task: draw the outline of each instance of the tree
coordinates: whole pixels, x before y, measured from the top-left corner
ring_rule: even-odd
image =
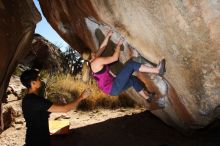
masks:
[[[69,46],[66,49],[66,51],[64,53],[65,58],[68,62],[69,68],[69,72],[74,75],[75,75],[80,72],[82,68],[83,60],[79,53],[75,50]]]

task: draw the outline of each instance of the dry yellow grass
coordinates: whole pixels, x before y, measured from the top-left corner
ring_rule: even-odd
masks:
[[[82,101],[78,108],[82,110],[88,110],[101,107],[102,108],[110,108],[127,107],[131,107],[135,106],[135,102],[129,98],[124,94],[122,94],[119,96],[111,96],[107,95],[98,88],[95,81],[92,79],[85,83],[82,81],[80,76],[79,75],[74,77],[70,75],[59,74],[50,79],[47,85],[47,94],[48,98],[54,102],[61,103],[70,102],[76,99],[82,92],[84,90],[89,87],[92,91],[91,95],[86,99]]]

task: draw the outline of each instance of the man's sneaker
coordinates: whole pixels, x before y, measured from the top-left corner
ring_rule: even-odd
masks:
[[[149,98],[145,100],[149,103],[151,103],[154,98],[155,94],[156,96],[155,92],[151,92],[148,94]]]
[[[158,74],[159,76],[163,76],[166,71],[165,64],[166,66],[166,62],[165,59],[162,59],[158,65],[159,69],[159,73]]]

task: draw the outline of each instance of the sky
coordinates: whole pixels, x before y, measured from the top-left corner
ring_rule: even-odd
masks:
[[[41,14],[42,19],[39,23],[38,21],[35,31],[35,33],[37,33],[41,35],[54,44],[60,47],[61,51],[65,51],[67,46],[69,45],[57,34],[57,33],[50,25],[45,18],[42,13],[38,0],[34,0],[34,2],[38,10]]]

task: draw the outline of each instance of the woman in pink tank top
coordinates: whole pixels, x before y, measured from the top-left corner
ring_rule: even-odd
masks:
[[[104,57],[100,56],[105,49],[109,40],[113,33],[113,31],[109,31],[106,36],[99,49],[96,53],[91,53],[91,57],[90,64],[92,72],[92,74],[97,83],[98,87],[104,92],[109,95],[111,95],[115,96],[119,94],[130,87],[132,87],[149,103],[151,102],[155,94],[155,93],[147,91],[149,90],[144,89],[143,83],[136,77],[132,75],[134,71],[153,73],[163,76],[166,70],[165,69],[165,59],[162,59],[159,64],[155,67],[149,67],[143,64],[141,64],[132,60],[130,60],[126,63],[122,69],[117,75],[118,76],[114,77],[110,74],[110,70],[108,65],[114,62],[118,61],[120,54],[120,48],[124,41],[121,37],[116,46],[115,51],[112,56]]]

